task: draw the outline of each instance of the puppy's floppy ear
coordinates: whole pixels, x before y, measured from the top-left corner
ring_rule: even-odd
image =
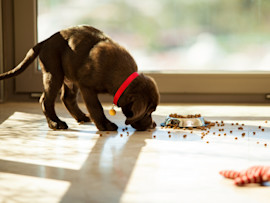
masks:
[[[127,125],[131,124],[139,120],[145,115],[147,108],[147,104],[144,98],[142,97],[134,97],[133,100],[132,106],[130,110],[132,111],[132,115],[131,117],[127,117],[126,121],[125,122],[126,126]]]

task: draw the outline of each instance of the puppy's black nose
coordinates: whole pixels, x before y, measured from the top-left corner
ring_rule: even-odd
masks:
[[[153,121],[151,128],[153,129],[157,126],[155,122]]]

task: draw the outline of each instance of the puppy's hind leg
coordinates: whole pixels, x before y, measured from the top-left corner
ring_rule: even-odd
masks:
[[[77,121],[78,122],[90,122],[91,120],[89,116],[88,116],[80,110],[80,109],[77,102],[78,88],[71,82],[65,80],[65,82],[62,87],[61,99],[70,113]]]
[[[43,112],[46,117],[48,124],[48,126],[52,129],[67,129],[68,127],[66,123],[60,120],[57,116],[55,112],[55,101],[58,93],[63,83],[63,76],[59,76],[57,77],[53,75],[47,72],[43,74],[44,92],[40,99],[40,103],[42,104],[42,108]]]

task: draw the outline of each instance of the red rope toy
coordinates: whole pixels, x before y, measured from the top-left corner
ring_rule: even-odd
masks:
[[[220,174],[226,178],[234,179],[234,184],[238,186],[242,186],[246,184],[253,183],[261,183],[265,182],[270,181],[270,166],[254,166],[247,169],[248,170],[243,170],[239,172],[237,171],[230,170],[226,170],[220,171]]]

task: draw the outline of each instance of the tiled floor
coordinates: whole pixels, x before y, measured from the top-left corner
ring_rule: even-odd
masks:
[[[221,203],[226,202],[269,203],[270,197],[270,187],[268,183],[263,186],[254,185],[246,187],[236,187],[231,180],[224,179],[219,175],[219,171],[225,169],[244,169],[253,165],[270,165],[270,105],[259,106],[241,105],[161,105],[153,115],[158,125],[157,129],[150,132],[136,132],[129,125],[127,131],[123,132],[124,124],[124,117],[119,111],[115,117],[107,116],[113,121],[118,124],[119,128],[118,132],[99,132],[92,123],[79,125],[69,115],[62,104],[57,104],[57,111],[61,118],[67,122],[69,129],[64,131],[53,131],[48,128],[40,107],[38,103],[8,103],[0,105],[0,202],[72,202],[125,202],[139,203],[148,202],[158,203],[168,202]],[[159,125],[169,113],[190,114],[201,113],[207,120],[218,121],[224,121],[225,126],[212,128],[209,134],[201,140],[201,131],[161,129]],[[230,123],[244,124],[243,130],[239,130],[237,126]],[[257,126],[263,126],[264,132]],[[106,113],[110,106],[105,106]],[[219,131],[222,127],[225,131]]]

